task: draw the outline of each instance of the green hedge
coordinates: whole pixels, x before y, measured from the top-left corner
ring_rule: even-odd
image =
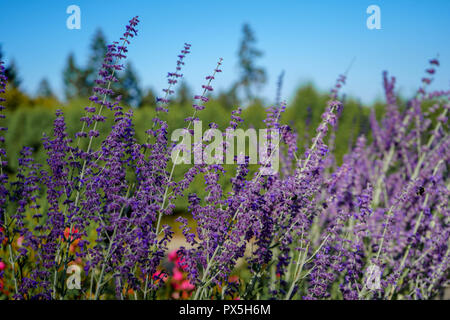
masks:
[[[31,107],[21,106],[14,111],[7,113],[7,120],[8,131],[6,135],[6,146],[8,161],[8,170],[11,175],[17,170],[19,152],[23,146],[34,147],[35,159],[46,166],[46,156],[42,144],[43,133],[52,136],[52,124],[55,118],[55,110],[46,106],[35,106]],[[328,95],[317,91],[312,85],[308,84],[300,88],[285,112],[281,118],[281,122],[293,126],[298,133],[299,141],[299,152],[303,152],[305,146],[315,134],[315,129],[320,121],[328,99]],[[335,148],[334,152],[338,163],[359,134],[367,134],[370,108],[362,106],[352,99],[346,99],[345,104],[336,133]],[[221,129],[226,128],[230,119],[230,110],[220,104],[219,100],[212,99],[207,104],[205,109],[199,113],[199,117],[203,121],[205,130],[207,124],[213,122],[218,124]],[[84,107],[89,101],[80,99],[72,101],[60,107],[64,112],[69,136],[72,137],[81,127],[80,117],[84,114]],[[144,142],[146,138],[146,131],[151,125],[151,120],[154,116],[154,107],[145,106],[134,111],[134,121],[136,137],[139,142]],[[242,116],[244,120],[243,127],[264,128],[265,109],[259,102],[244,108]],[[185,127],[184,119],[192,114],[192,109],[190,105],[178,105],[174,104],[170,106],[170,112],[163,117],[169,123],[169,130]],[[112,113],[106,110],[107,121],[99,126],[100,138],[95,139],[94,148],[98,147],[98,143],[107,135],[112,124]],[[202,194],[204,182],[200,176],[194,182],[189,192],[196,192]],[[225,190],[228,190],[229,178],[234,174],[232,166],[226,166],[227,174],[223,181]],[[180,179],[187,167],[179,166],[175,172],[175,177]],[[186,210],[186,204],[183,199],[177,203],[178,210]],[[374,106],[377,110],[377,116],[381,116],[383,105],[379,103]],[[310,126],[305,124],[310,116]]]

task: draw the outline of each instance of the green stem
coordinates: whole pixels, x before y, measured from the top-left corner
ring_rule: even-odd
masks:
[[[15,290],[16,295],[18,295],[18,287],[16,275],[15,266],[15,262],[13,256],[12,248],[11,243],[8,244],[9,256],[9,260],[11,264],[12,271],[14,284]]]
[[[408,271],[406,269],[405,271],[400,278],[401,279],[396,280],[390,291],[388,298],[390,300],[393,296],[398,283],[401,282],[406,275]],[[421,210],[413,231],[413,237],[415,237],[422,221],[424,214],[424,210]],[[398,270],[402,270],[406,262],[406,260],[408,256],[411,249],[411,244],[408,244],[404,255],[402,259]],[[429,193],[427,193],[424,200],[422,207],[425,208],[427,205],[429,197]],[[435,175],[440,165],[443,161],[444,160],[440,160],[436,166],[433,171],[433,175]]]
[[[285,297],[285,300],[290,300],[291,298],[292,293],[296,285],[300,278],[301,274],[303,270],[303,267],[305,263],[309,247],[309,242],[306,247],[303,255],[302,256],[299,252],[299,257],[294,274],[294,279]],[[300,260],[300,255],[301,255],[301,259]]]

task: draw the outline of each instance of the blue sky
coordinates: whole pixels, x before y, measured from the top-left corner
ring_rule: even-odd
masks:
[[[400,93],[409,94],[418,86],[428,59],[439,55],[442,64],[433,87],[446,90],[450,84],[450,1],[374,0],[322,0],[318,1],[302,0],[237,0],[215,1],[112,0],[43,0],[39,1],[21,0],[0,0],[0,42],[8,60],[13,58],[18,65],[24,88],[34,94],[41,78],[47,77],[55,91],[62,93],[62,71],[69,52],[74,52],[78,64],[85,65],[92,36],[97,28],[102,28],[109,41],[119,39],[128,20],[135,15],[140,15],[139,35],[130,46],[129,58],[137,71],[144,87],[151,87],[157,91],[165,87],[165,75],[174,68],[176,57],[184,42],[192,43],[192,53],[186,60],[185,79],[195,92],[199,91],[205,75],[210,73],[219,57],[224,58],[223,71],[214,83],[217,89],[227,88],[237,77],[237,52],[243,23],[248,22],[255,32],[258,41],[257,46],[265,53],[259,62],[268,71],[268,83],[260,93],[268,99],[274,99],[278,74],[285,69],[283,97],[289,100],[298,86],[307,81],[312,81],[321,89],[328,90],[334,83],[337,76],[347,68],[352,59],[356,59],[349,74],[345,92],[360,99],[365,103],[382,96],[381,74],[384,69],[396,76]],[[73,3],[81,8],[81,30],[66,29],[66,8]],[[372,3],[381,8],[381,30],[370,30],[366,28],[367,8]]]

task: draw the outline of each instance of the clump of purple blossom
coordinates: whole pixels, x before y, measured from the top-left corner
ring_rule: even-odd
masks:
[[[373,113],[370,120],[371,136],[360,136],[339,167],[332,154],[335,130],[346,101],[339,96],[347,76],[339,76],[319,125],[304,154],[298,154],[299,136],[295,129],[282,122],[286,106],[277,93],[277,102],[267,109],[265,127],[280,131],[280,143],[273,143],[268,136],[269,153],[280,149],[281,171],[271,175],[262,175],[260,170],[251,170],[248,157],[234,166],[230,192],[225,190],[219,181],[225,174],[225,167],[219,163],[192,165],[178,182],[174,178],[175,161],[170,158],[175,146],[168,136],[169,125],[160,114],[169,112],[170,98],[183,75],[181,71],[192,45],[184,43],[173,72],[167,73],[168,85],[156,102],[156,116],[150,120],[146,143],[137,143],[132,110],[125,109],[113,88],[132,39],[137,36],[138,16],[130,20],[120,41],[109,44],[89,105],[85,107],[81,130],[72,137],[68,135],[63,110],[56,111],[52,135],[43,137],[48,167],[44,167],[35,162],[30,148],[26,147],[20,152],[19,169],[15,177],[9,177],[4,170],[6,163],[5,139],[0,135],[0,231],[1,261],[7,266],[0,276],[12,289],[10,299],[63,299],[71,294],[67,285],[69,265],[81,266],[84,275],[76,299],[101,299],[112,296],[118,299],[155,299],[164,287],[161,275],[170,273],[165,267],[165,261],[174,232],[169,225],[163,224],[163,216],[174,214],[175,202],[179,197],[188,197],[190,218],[177,217],[186,245],[178,249],[179,264],[194,287],[191,298],[202,299],[239,297],[244,299],[428,299],[437,296],[449,278],[450,229],[449,188],[450,138],[448,131],[449,91],[428,91],[439,64],[438,59],[432,59],[415,97],[402,109],[398,103],[394,77],[383,74],[387,113],[379,122]],[[185,130],[193,135],[192,126],[209,102],[214,79],[222,72],[220,58],[198,95],[193,96],[192,115],[186,119]],[[97,148],[93,142],[106,118],[105,109],[113,113],[114,124]],[[189,186],[195,178],[205,179],[205,197],[190,192]],[[229,129],[235,129],[243,123],[240,107],[230,113]],[[369,270],[380,270],[379,286],[374,288],[367,280]],[[5,92],[7,81],[2,61],[0,64],[0,95]],[[237,283],[229,277],[246,268],[251,276]],[[195,156],[201,155],[206,145],[197,143],[193,148]],[[257,165],[263,169],[268,164],[261,160]],[[95,240],[88,236],[91,229],[95,230]],[[82,147],[82,139],[87,140],[87,148]],[[8,130],[0,126],[0,133]]]

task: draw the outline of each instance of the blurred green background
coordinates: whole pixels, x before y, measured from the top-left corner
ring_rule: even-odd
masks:
[[[81,127],[80,119],[84,113],[84,107],[90,104],[89,99],[98,71],[101,67],[108,42],[101,30],[97,30],[93,35],[86,65],[78,65],[73,54],[69,54],[61,79],[64,85],[64,98],[59,94],[55,94],[45,78],[41,82],[35,95],[22,90],[20,69],[13,59],[6,65],[6,73],[9,79],[7,90],[4,94],[7,116],[5,121],[8,128],[6,135],[6,146],[8,161],[7,172],[12,176],[17,170],[19,153],[23,146],[33,147],[36,161],[46,166],[46,156],[42,143],[43,134],[52,136],[52,127],[56,109],[60,109],[64,111],[69,137],[73,137]],[[205,109],[198,114],[205,130],[210,122],[218,123],[219,129],[225,129],[228,125],[232,110],[242,106],[243,128],[263,128],[266,115],[265,108],[280,103],[282,89],[283,71],[278,80],[279,92],[272,102],[260,98],[261,88],[267,81],[265,68],[258,62],[263,53],[258,48],[256,38],[250,26],[246,23],[243,27],[238,51],[239,71],[234,82],[228,89],[212,93]],[[313,136],[329,99],[329,92],[321,92],[311,83],[303,83],[288,102],[286,111],[281,118],[281,122],[289,125],[298,133],[298,156],[303,152]],[[126,109],[133,108],[136,139],[142,143],[146,140],[146,130],[150,128],[152,119],[155,114],[156,98],[158,94],[149,89],[143,89],[135,70],[131,63],[125,63],[125,69],[118,74],[119,82],[113,85],[114,91],[123,96],[122,103]],[[344,108],[335,132],[334,153],[337,165],[341,162],[343,156],[361,134],[369,136],[369,118],[371,110],[375,110],[377,117],[381,118],[384,108],[383,102],[375,102],[371,105],[362,105],[357,99],[343,96]],[[201,88],[195,90],[182,80],[176,87],[169,106],[170,112],[162,117],[169,123],[169,136],[171,131],[185,126],[184,119],[192,115],[192,100],[194,95],[201,93]],[[101,136],[94,140],[94,148],[98,148],[98,143],[107,135],[112,125],[112,115],[107,109],[103,115],[107,116],[107,121],[99,126]],[[189,191],[202,195],[204,182],[201,176],[197,177]],[[221,182],[226,192],[229,188],[229,179],[234,173],[231,167],[225,166],[227,172]],[[175,180],[180,180],[187,169],[187,165],[181,165],[176,167]],[[177,211],[186,212],[187,205],[185,196],[176,203]],[[0,46],[0,61],[3,54]]]

